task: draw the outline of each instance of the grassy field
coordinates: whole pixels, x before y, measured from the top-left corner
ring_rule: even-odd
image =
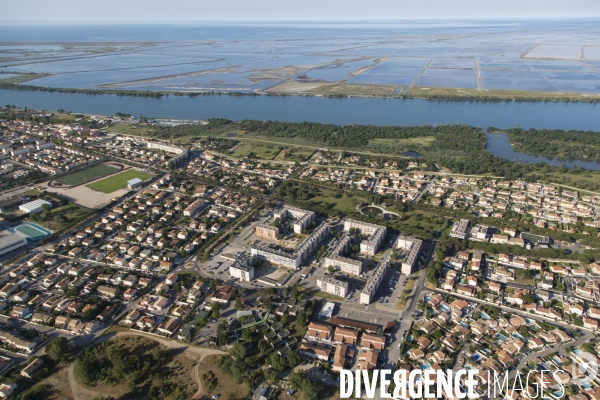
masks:
[[[148,134],[152,127],[150,126],[133,124],[125,123],[121,123],[115,124],[110,125],[107,129],[108,132],[121,133],[121,134],[139,136],[144,136]]]
[[[50,217],[44,220],[33,221],[34,223],[51,230],[55,231],[72,226],[78,222],[80,222],[93,213],[94,211],[76,204],[72,203],[63,206],[54,208],[50,210],[51,214]],[[66,218],[65,222],[57,222],[53,220],[53,218],[60,215]]]
[[[100,177],[106,175],[113,173],[118,169],[112,166],[102,164],[84,170],[78,171],[72,174],[67,175],[56,179],[57,182],[67,185],[73,186],[82,184]]]
[[[143,171],[133,170],[129,170],[116,175],[87,185],[88,188],[105,193],[111,193],[117,190],[127,187],[127,181],[132,179],[137,178],[144,180],[151,177],[152,175],[148,173]]]
[[[552,100],[561,100],[570,99],[577,100],[589,98],[600,98],[600,95],[575,93],[551,92],[518,91],[516,90],[485,90],[454,88],[438,88],[410,87],[406,93],[408,96],[423,97],[425,98],[438,95],[447,95],[468,97],[472,96],[493,97],[497,97],[509,99],[518,98],[534,98]]]
[[[246,157],[259,159],[272,160],[280,152],[282,148],[278,146],[272,145],[257,145],[249,143],[242,143],[235,149],[232,155],[233,157],[240,158]]]
[[[306,93],[323,94],[333,95],[338,94],[342,95],[375,96],[380,96],[382,95],[387,96],[391,95],[398,86],[396,85],[374,84],[360,84],[336,83],[334,84],[324,85],[311,90],[307,90]]]
[[[397,145],[401,144],[406,145],[416,144],[424,146],[428,146],[436,139],[432,136],[423,136],[425,137],[420,137],[401,139],[393,139],[381,138],[373,139],[369,140],[369,144],[386,145]]]
[[[0,84],[13,83],[20,83],[39,78],[44,77],[49,75],[50,74],[40,73],[23,73],[19,75],[20,76],[9,78],[2,78],[2,74],[0,74]]]
[[[347,197],[343,197],[336,199],[332,197],[324,196],[317,196],[311,199],[311,200],[317,203],[321,203],[321,205],[329,208],[334,207],[332,208],[336,210],[346,214],[351,212],[356,211],[356,205],[361,202],[353,198]]]
[[[309,159],[313,155],[315,151],[314,149],[303,148],[297,147],[290,148],[284,148],[275,156],[274,160],[281,161],[305,161]]]

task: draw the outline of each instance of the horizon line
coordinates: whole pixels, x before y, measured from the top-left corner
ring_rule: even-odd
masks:
[[[371,23],[375,22],[380,23],[394,23],[410,21],[522,21],[567,20],[591,20],[600,19],[600,14],[592,16],[588,15],[540,17],[541,16],[515,17],[463,17],[459,18],[437,17],[410,17],[394,19],[384,18],[356,19],[207,19],[169,20],[140,19],[138,20],[106,20],[76,19],[54,20],[6,20],[0,19],[0,22],[7,23],[25,24],[30,23],[106,23],[112,24],[119,23],[227,23],[235,22],[252,23]]]

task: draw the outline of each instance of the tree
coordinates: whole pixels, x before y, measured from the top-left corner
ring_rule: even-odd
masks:
[[[245,358],[247,354],[247,350],[245,346],[240,343],[237,343],[232,346],[231,353],[231,355],[237,359],[241,359],[239,360],[245,359]]]
[[[272,367],[274,371],[278,372],[278,373],[283,371],[286,367],[286,362],[284,358],[280,355],[276,353],[272,353],[267,360],[268,364]]]
[[[295,284],[292,288],[290,292],[290,297],[295,298],[298,296],[298,284]]]
[[[245,309],[240,299],[241,298],[237,298],[235,302],[235,306],[236,310],[241,311]]]
[[[331,274],[333,274],[335,270],[335,267],[332,265],[331,264],[328,268],[328,272]]]
[[[264,376],[265,380],[272,383],[276,382],[277,378],[277,372],[272,369],[269,369],[264,372]]]
[[[270,347],[268,342],[265,340],[260,340],[258,343],[258,348],[261,353],[264,353],[268,351],[269,347]]]
[[[297,315],[296,321],[296,325],[300,328],[304,326],[306,324],[307,320],[307,316],[305,312],[303,311],[299,311]]]
[[[58,214],[60,215],[55,215],[52,220],[57,223],[63,223],[67,222],[67,218],[63,215]]]
[[[56,361],[60,361],[69,350],[68,340],[64,337],[60,336],[50,339],[46,345],[45,350],[46,354]]]
[[[254,336],[252,331],[249,329],[245,329],[242,333],[241,337],[243,338],[241,339],[247,342],[250,342],[254,340]]]
[[[289,351],[286,357],[286,361],[289,368],[293,368],[300,364],[301,360],[297,352],[291,351],[290,353]]]

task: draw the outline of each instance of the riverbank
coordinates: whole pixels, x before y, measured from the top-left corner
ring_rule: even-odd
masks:
[[[352,89],[352,85],[348,85],[346,90],[328,90],[324,91],[317,88],[303,92],[279,92],[273,89],[267,92],[206,91],[148,91],[136,90],[64,88],[47,87],[23,84],[23,83],[49,74],[28,74],[27,79],[19,79],[17,83],[0,81],[0,89],[93,95],[99,95],[108,94],[121,96],[159,98],[166,96],[185,96],[189,97],[206,96],[238,96],[311,97],[338,98],[369,98],[392,99],[416,99],[432,101],[505,102],[551,102],[600,103],[600,95],[584,93],[562,92],[541,92],[506,90],[499,90],[429,87],[399,87],[395,90],[390,90],[391,94],[386,94],[380,90],[382,85],[373,85],[373,91],[369,90],[369,85],[361,85],[359,90]]]
[[[76,93],[49,91],[8,90],[0,88],[0,102],[33,109],[55,111],[61,109],[89,115],[113,115],[117,112],[156,118],[195,119],[224,118],[239,121],[247,119],[298,122],[308,121],[345,126],[353,124],[384,126],[415,126],[449,124],[464,124],[483,127],[492,126],[510,127],[519,125],[524,129],[575,129],[600,131],[600,121],[597,117],[598,105],[594,103],[570,102],[507,102],[428,101],[420,99],[342,98],[255,95],[251,96],[208,95],[192,97],[185,95],[148,98],[90,92],[93,96]]]

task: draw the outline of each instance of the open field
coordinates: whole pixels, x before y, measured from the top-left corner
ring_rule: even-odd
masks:
[[[316,196],[310,200],[316,203],[321,203],[321,205],[329,209],[334,209],[343,213],[348,213],[356,211],[356,205],[361,202],[357,200],[346,196],[336,199],[334,197],[324,196]]]
[[[75,173],[60,177],[55,180],[60,183],[71,186],[79,185],[106,175],[114,173],[119,170],[119,167],[106,164],[102,164],[87,169],[75,172]]]
[[[132,179],[137,178],[144,180],[150,178],[152,175],[146,172],[132,169],[116,175],[87,185],[87,187],[93,190],[98,191],[105,193],[111,193],[116,191],[127,187],[127,182]]]
[[[44,77],[49,75],[50,74],[40,73],[19,73],[19,76],[8,78],[3,78],[3,74],[0,74],[0,84],[20,83],[39,78]]]
[[[70,203],[64,206],[51,209],[51,216],[46,220],[35,221],[35,223],[53,231],[59,230],[66,227],[71,226],[84,219],[93,213],[93,211],[79,205]],[[63,222],[58,222],[53,219],[57,216],[63,216],[67,219]]]
[[[378,138],[369,140],[369,144],[382,145],[415,145],[428,146],[435,140],[435,136],[423,136],[425,137],[420,137],[401,139],[396,139]]]
[[[152,126],[124,123],[114,124],[110,125],[107,129],[108,132],[119,133],[129,135],[137,135],[142,136],[147,135],[152,128]]]
[[[237,147],[232,154],[233,157],[240,158],[245,158],[243,157],[271,160],[281,151],[281,147],[277,146],[263,145],[256,145],[249,143],[242,143]]]
[[[300,93],[322,95],[375,96],[390,96],[399,85],[375,84],[355,84],[343,82],[328,83],[320,82],[312,83],[290,82],[286,82],[265,91],[267,92],[282,93]]]
[[[310,149],[297,147],[293,147],[289,148],[284,148],[275,156],[274,160],[281,161],[305,161],[309,159],[313,155],[315,151],[314,149]]]
[[[310,93],[326,95],[371,96],[391,96],[394,91],[399,87],[398,85],[376,84],[353,84],[347,83],[337,84],[338,83],[330,85],[324,85],[306,92]]]
[[[482,90],[461,88],[421,87],[410,87],[405,95],[412,97],[418,97],[427,98],[439,96],[474,97],[493,97],[506,99],[525,98],[534,98],[542,100],[573,100],[595,98],[600,98],[600,95],[596,94],[561,92],[544,92],[528,91],[506,90],[496,90],[488,89]]]

